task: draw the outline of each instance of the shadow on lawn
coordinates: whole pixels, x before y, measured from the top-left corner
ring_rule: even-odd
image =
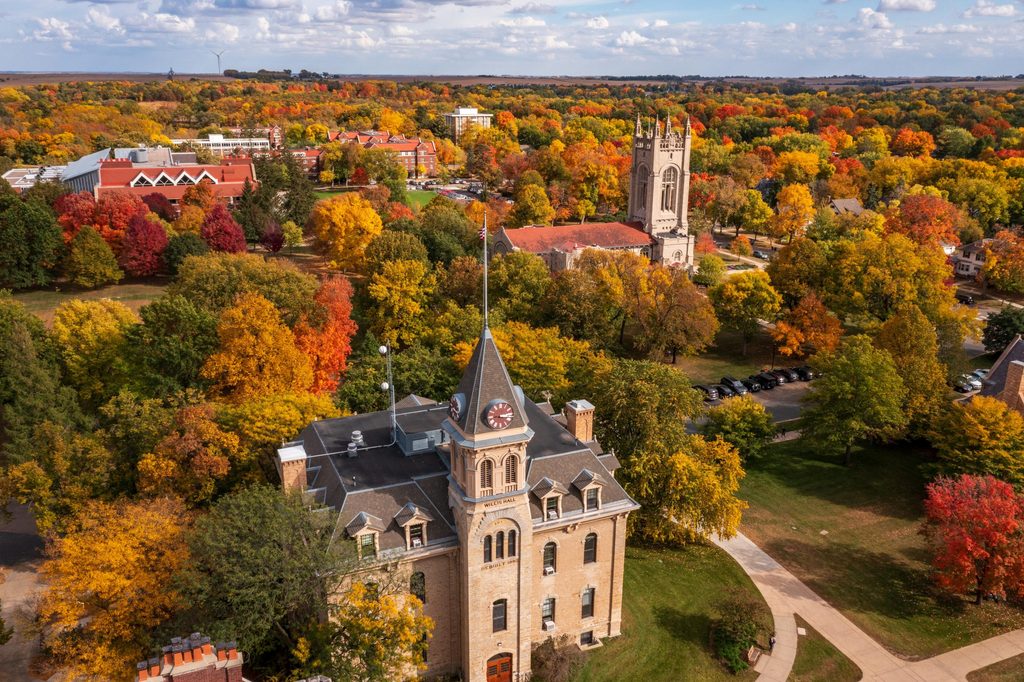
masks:
[[[687,613],[677,608],[666,606],[659,606],[654,608],[654,621],[661,628],[666,631],[674,638],[685,642],[689,642],[704,649],[709,649],[708,644],[711,621],[707,614]]]

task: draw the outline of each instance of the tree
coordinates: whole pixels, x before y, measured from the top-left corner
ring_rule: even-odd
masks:
[[[983,333],[983,341],[986,351],[991,353],[1000,352],[1009,345],[1018,334],[1024,334],[1024,308],[1006,306],[997,313],[988,316]]]
[[[181,295],[165,295],[140,309],[142,324],[134,326],[127,332],[126,347],[131,357],[132,383],[149,395],[168,396],[189,388],[201,386],[200,372],[207,358],[217,347],[217,318]]]
[[[208,212],[200,230],[201,237],[209,246],[211,250],[232,253],[241,253],[246,251],[246,243],[245,236],[241,228],[231,215],[227,208],[222,204],[216,203]]]
[[[744,256],[748,257],[752,255],[753,251],[751,243],[749,239],[746,235],[740,235],[734,239],[731,245],[731,252],[738,256]]]
[[[319,393],[333,391],[337,386],[340,377],[347,369],[347,361],[351,351],[351,341],[357,330],[357,325],[352,319],[352,286],[346,278],[337,276],[326,278],[321,284],[314,298],[315,302],[324,309],[320,319],[303,319],[295,326],[296,346],[310,358],[313,374],[312,392]]]
[[[637,330],[635,338],[636,346],[657,360],[666,352],[671,353],[674,365],[678,354],[691,355],[701,351],[712,343],[719,327],[712,305],[700,293],[682,270],[658,265],[649,270],[644,295],[636,300],[637,308],[631,313],[636,321]]]
[[[239,455],[233,463],[233,469],[238,469],[238,465],[250,468],[259,463],[256,458],[263,456],[268,463],[272,461],[277,448],[284,442],[290,441],[313,421],[341,416],[330,395],[305,393],[275,395],[257,399],[235,406],[221,406],[218,411],[217,422],[239,438]]]
[[[263,235],[272,219],[270,214],[263,205],[247,177],[244,182],[242,192],[236,203],[236,208],[234,212],[234,218],[242,228],[246,241],[253,243],[260,241]]]
[[[309,225],[314,235],[316,249],[330,261],[332,267],[352,271],[357,270],[362,264],[365,250],[374,237],[381,233],[383,226],[379,215],[373,209],[370,203],[356,193],[351,192],[317,202],[313,209],[309,219]]]
[[[270,301],[257,293],[245,293],[238,297],[235,304],[221,313],[218,323],[219,349],[208,358],[201,372],[202,377],[212,382],[211,392],[229,402],[238,403],[279,393],[307,391],[312,384],[313,378],[309,358],[296,347],[294,335],[281,321],[280,314]]]
[[[135,195],[125,192],[117,191],[105,195],[97,201],[94,217],[92,224],[98,233],[107,243],[115,254],[119,254],[121,249],[124,236],[133,218],[138,215],[145,215],[149,210],[145,203]]]
[[[1012,486],[989,475],[982,477],[963,475],[956,479],[942,478],[928,485],[925,506],[927,519],[922,530],[931,543],[934,552],[933,563],[938,584],[945,589],[961,593],[973,592],[977,606],[988,593],[1003,597],[1010,593],[1024,596],[1024,498],[1016,494]]]
[[[714,254],[717,250],[717,246],[710,232],[702,232],[697,238],[695,245],[695,254],[702,255]]]
[[[146,215],[137,215],[132,218],[126,233],[119,259],[120,266],[129,274],[135,276],[146,276],[156,274],[162,265],[161,257],[168,244],[168,238],[162,226],[147,219]]]
[[[843,330],[840,321],[830,313],[815,293],[811,292],[806,295],[796,307],[786,313],[783,320],[778,321],[771,331],[771,335],[779,347],[780,354],[786,357],[802,357],[819,352],[829,352],[837,347]]]
[[[47,586],[39,607],[39,618],[48,625],[43,643],[69,675],[98,679],[123,680],[130,676],[136,662],[150,650],[152,631],[170,619],[184,604],[172,578],[189,560],[186,542],[189,532],[189,519],[182,505],[171,498],[138,502],[90,502],[70,524],[66,536],[54,538],[41,569]]]
[[[595,348],[605,348],[613,345],[617,335],[617,326],[613,317],[615,311],[608,306],[598,283],[591,274],[575,268],[556,273],[552,278],[541,304],[541,317],[544,325],[557,327],[563,336],[587,341]],[[469,298],[468,304],[475,304],[478,297]]]
[[[489,281],[489,292],[490,304],[504,319],[527,322],[536,321],[540,302],[551,282],[551,277],[548,267],[541,257],[525,251],[515,251],[493,258],[490,264]]]
[[[700,436],[685,435],[635,453],[624,466],[627,490],[642,506],[631,518],[631,531],[649,542],[660,543],[682,543],[708,538],[714,534],[726,538],[734,536],[739,526],[742,510],[748,505],[735,497],[744,474],[737,449],[720,438],[709,441]]]
[[[212,637],[237,639],[239,647],[262,662],[276,657],[284,660],[316,623],[316,614],[326,612],[329,598],[335,594],[340,579],[354,564],[351,544],[339,539],[332,543],[336,514],[330,510],[311,511],[299,495],[288,495],[264,485],[254,485],[220,498],[200,520],[186,542],[193,560],[181,580],[193,610],[188,615],[190,622],[203,622]]]
[[[439,289],[443,296],[460,306],[479,305],[482,299],[482,277],[483,267],[480,259],[472,256],[461,256],[454,259],[445,267],[443,265],[438,267]]]
[[[304,239],[302,229],[293,221],[289,220],[281,225],[284,237],[284,244],[290,249],[297,247],[302,245]]]
[[[718,256],[713,254],[708,254],[700,259],[697,271],[693,279],[694,283],[710,288],[718,285],[721,281],[727,270],[724,260]]]
[[[1002,291],[1009,293],[1024,293],[1024,239],[1006,229],[997,233],[994,238],[985,249],[985,261],[980,274],[985,282]]]
[[[701,433],[709,440],[720,438],[734,446],[745,460],[760,456],[777,433],[777,429],[770,414],[761,403],[753,400],[748,394],[723,400],[721,404],[711,408],[707,414],[707,421],[701,426]]]
[[[83,226],[72,241],[67,259],[64,266],[65,273],[72,282],[86,288],[94,288],[120,281],[124,274],[118,266],[117,259],[107,242],[90,226]]]
[[[189,256],[200,256],[209,253],[210,247],[195,233],[187,232],[170,238],[162,255],[162,261],[170,274],[176,275],[182,264]]]
[[[777,252],[766,268],[773,286],[782,296],[787,306],[794,307],[811,292],[822,293],[828,269],[828,261],[822,246],[817,242],[807,238],[798,238]]]
[[[373,275],[367,288],[367,293],[374,306],[368,311],[371,329],[384,342],[391,345],[405,346],[415,341],[424,330],[424,315],[427,309],[427,304],[436,287],[436,279],[426,263],[416,260],[385,261],[378,273]]]
[[[903,234],[916,243],[924,245],[959,244],[957,229],[961,222],[961,214],[956,206],[941,197],[928,194],[918,194],[904,197],[895,209],[887,215],[886,229]]]
[[[205,220],[206,214],[202,209],[196,206],[184,204],[179,204],[180,211],[177,217],[173,222],[173,227],[176,233],[180,235],[192,233],[198,236]]]
[[[889,353],[906,387],[904,410],[912,432],[916,435],[930,427],[947,400],[945,396],[948,369],[940,362],[938,337],[934,326],[916,306],[910,306],[898,312],[880,327],[875,341],[877,346]]]
[[[428,259],[427,249],[416,235],[406,232],[398,232],[393,230],[385,229],[371,240],[367,246],[364,257],[364,262],[366,273],[371,276],[379,271],[387,261],[400,260],[416,260],[426,263]]]
[[[177,217],[177,212],[174,206],[166,196],[158,192],[154,192],[143,196],[141,198],[151,212],[154,213],[163,220],[169,223],[174,222]]]
[[[931,426],[929,439],[936,450],[942,473],[952,476],[966,474],[979,476],[989,474],[1016,486],[1024,486],[1024,417],[997,398],[979,395],[969,401],[953,403],[945,408]]]
[[[773,322],[781,307],[781,298],[771,285],[768,275],[763,271],[755,270],[740,273],[725,280],[709,291],[709,297],[714,306],[715,312],[722,325],[737,330],[743,337],[743,354],[745,355],[748,342],[753,338],[759,328],[761,321]]]
[[[790,185],[785,186],[781,189],[777,198],[777,212],[772,221],[772,235],[777,238],[787,237],[791,243],[814,217],[814,202],[806,185]]]
[[[0,646],[2,646],[8,642],[12,637],[14,632],[13,627],[7,627],[4,619],[0,616]],[[2,611],[2,601],[0,601],[0,611]]]
[[[49,208],[36,201],[22,201],[15,198],[7,208],[0,207],[0,286],[15,289],[48,284],[63,249],[61,232]]]
[[[201,209],[206,214],[211,210],[215,202],[215,199],[211,188],[213,184],[205,180],[196,184],[187,187],[180,202],[184,205],[192,206]]]
[[[129,370],[126,358],[125,338],[128,331],[137,321],[135,314],[123,304],[109,299],[93,301],[71,299],[58,306],[54,315],[52,337],[58,347],[67,383],[76,389],[84,404],[96,406],[118,391],[127,379]]]
[[[260,242],[262,246],[270,252],[275,254],[279,252],[284,245],[285,238],[281,226],[275,221],[269,220],[260,237]]]
[[[54,204],[54,210],[58,216],[57,220],[64,234],[65,243],[70,243],[81,227],[95,223],[96,202],[91,192],[81,192],[72,194],[66,194],[60,197]]]
[[[536,185],[532,184],[524,186],[516,198],[515,204],[509,216],[509,227],[521,227],[527,225],[540,225],[549,224],[554,216],[554,210],[551,206],[544,188]]]
[[[851,464],[851,447],[857,440],[869,437],[882,437],[899,431],[907,424],[907,418],[902,409],[907,389],[888,352],[875,347],[866,335],[854,335],[846,338],[836,351],[818,354],[813,360],[815,367],[822,372],[822,377],[812,384],[804,400],[808,406],[803,413],[804,434],[820,446],[830,450],[843,449],[845,465]]]

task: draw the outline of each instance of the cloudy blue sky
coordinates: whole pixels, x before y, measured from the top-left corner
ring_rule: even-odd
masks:
[[[223,68],[306,68],[344,73],[471,74],[582,74],[822,75],[860,73],[871,75],[945,75],[1016,74],[1024,70],[1024,0],[630,0],[34,0],[0,1],[0,70],[91,70],[213,72],[217,63],[210,50],[224,50]]]

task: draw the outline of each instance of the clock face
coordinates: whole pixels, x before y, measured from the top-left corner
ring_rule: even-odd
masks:
[[[494,430],[507,428],[511,424],[514,414],[512,406],[507,402],[498,400],[491,403],[486,410],[485,417],[487,425]]]
[[[454,420],[458,420],[463,412],[463,406],[464,400],[462,394],[458,393],[451,397],[449,405],[449,411],[450,417]]]

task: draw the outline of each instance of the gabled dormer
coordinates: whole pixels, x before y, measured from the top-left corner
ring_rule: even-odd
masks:
[[[547,521],[560,519],[562,515],[562,497],[568,493],[568,490],[561,484],[547,477],[540,479],[530,490],[537,497],[540,502],[543,516],[543,520]]]
[[[409,502],[395,515],[394,520],[404,530],[406,541],[406,549],[416,549],[427,545],[427,525],[434,520],[433,516],[413,503]]]
[[[588,469],[583,469],[576,477],[573,481],[573,485],[580,493],[583,505],[584,512],[598,511],[601,507],[601,493],[602,489],[607,483],[602,476]]]
[[[347,534],[356,541],[358,557],[363,560],[376,558],[380,549],[379,534],[385,531],[386,527],[381,519],[365,512],[359,512],[346,527]]]

